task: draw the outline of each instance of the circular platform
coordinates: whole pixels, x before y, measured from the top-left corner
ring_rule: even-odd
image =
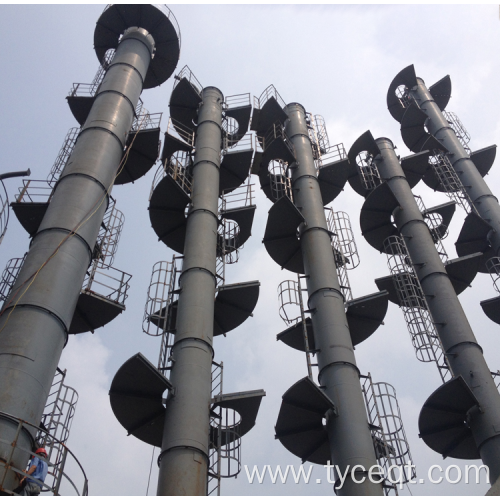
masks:
[[[153,36],[155,43],[155,53],[148,70],[144,84],[144,89],[153,88],[165,82],[173,73],[179,60],[181,41],[180,30],[176,19],[172,12],[164,5],[149,5],[109,4],[104,10],[97,22],[94,37],[94,46],[98,59],[102,63],[107,50],[118,46],[119,40],[124,31],[130,27],[137,26],[145,29]]]

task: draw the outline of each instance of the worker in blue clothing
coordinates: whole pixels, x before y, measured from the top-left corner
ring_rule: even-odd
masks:
[[[41,491],[41,486],[44,482],[48,472],[48,464],[35,455],[38,455],[47,459],[47,454],[45,448],[38,448],[35,453],[36,453],[30,462],[26,471],[26,476],[21,479],[19,487],[14,492],[24,496],[38,496]]]

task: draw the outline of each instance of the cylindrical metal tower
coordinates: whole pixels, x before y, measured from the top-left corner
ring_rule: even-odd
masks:
[[[321,141],[316,139],[312,116],[298,103],[285,105],[274,88],[270,85],[259,98],[260,108],[254,110],[252,126],[259,136],[264,149],[259,174],[262,187],[267,196],[275,202],[269,213],[264,239],[265,246],[272,258],[285,269],[305,276],[309,298],[307,307],[311,317],[281,333],[278,338],[291,346],[316,355],[320,386],[316,386],[310,377],[300,380],[285,393],[275,428],[277,437],[287,449],[305,461],[322,464],[335,464],[341,473],[355,469],[354,477],[349,473],[342,487],[337,482],[336,493],[342,495],[383,495],[383,486],[367,479],[367,471],[378,465],[360,382],[360,374],[354,357],[353,346],[370,336],[381,323],[387,307],[387,294],[363,298],[367,305],[373,300],[378,301],[379,317],[373,318],[368,329],[363,322],[369,318],[360,318],[364,335],[356,336],[360,331],[350,331],[346,310],[346,296],[337,276],[336,257],[341,254],[334,247],[332,239],[339,236],[327,224],[324,207],[340,193],[347,179],[348,161],[339,149],[334,161],[326,164],[319,163],[319,159],[330,149],[325,131]],[[305,329],[310,330],[305,347],[294,347],[304,343]],[[295,341],[287,337],[299,334]],[[291,191],[288,186],[291,176]]]
[[[458,299],[456,289],[448,271],[451,262],[444,265],[435,246],[435,240],[416,202],[392,142],[386,138],[374,139],[368,131],[356,141],[349,154],[351,161],[362,151],[368,152],[372,163],[384,183],[379,185],[368,195],[362,210],[361,223],[362,232],[370,243],[380,251],[383,242],[399,233],[408,251],[408,257],[423,291],[422,299],[428,306],[445,355],[446,362],[453,377],[436,391],[425,404],[419,419],[420,435],[431,448],[446,456],[471,459],[481,458],[490,470],[490,476],[494,482],[500,473],[500,436],[495,429],[500,429],[500,396],[476,339]],[[413,175],[424,174],[427,164],[428,153],[402,159],[404,164],[410,164]],[[479,255],[475,255],[465,266],[477,268]],[[475,273],[464,272],[461,278],[471,280]],[[385,244],[386,252],[394,249]]]
[[[459,257],[473,252],[483,252],[483,257],[479,271],[486,273],[491,272],[495,283],[499,278],[500,234],[500,205],[483,178],[492,166],[496,152],[496,145],[472,152],[467,144],[470,137],[454,114],[445,111],[451,94],[451,81],[448,75],[428,89],[422,79],[416,76],[414,66],[410,65],[399,73],[390,85],[387,97],[388,108],[393,117],[401,123],[401,131],[404,142],[414,153],[427,148],[437,154],[433,169],[429,168],[423,180],[430,186],[441,191],[463,193],[458,195],[465,200],[464,207],[469,213],[456,245]],[[500,296],[480,302],[487,317],[500,324]]]
[[[222,365],[214,362],[213,337],[232,330],[248,319],[257,302],[260,285],[257,281],[225,285],[225,263],[236,263],[238,249],[250,235],[255,207],[251,202],[251,185],[243,185],[244,197],[239,189],[249,175],[253,149],[244,138],[251,112],[249,94],[225,98],[216,87],[202,87],[186,66],[179,74],[170,99],[171,117],[164,141],[161,165],[154,180],[149,209],[152,225],[160,240],[182,256],[174,257],[172,263],[159,262],[153,273],[143,328],[146,333],[163,337],[158,366],[154,368],[140,353],[125,362],[114,377],[110,392],[111,404],[116,417],[131,435],[160,448],[158,495],[204,495],[219,488],[221,477],[234,477],[240,470],[239,449],[241,437],[253,427],[264,391],[249,391],[232,394],[222,393]],[[220,464],[223,459],[229,459],[232,467],[223,471]],[[229,421],[223,415],[223,410],[237,416]],[[229,118],[233,118],[238,125],[229,126]],[[169,394],[164,405],[164,390]],[[176,265],[182,261],[182,272]]]
[[[306,112],[301,104],[288,104],[285,110],[289,119],[285,129],[295,149],[296,165],[292,172],[292,184],[296,205],[300,207],[305,222],[299,229],[303,259],[309,297],[308,309],[315,312],[311,316],[318,355],[319,381],[325,392],[336,405],[338,415],[331,414],[327,421],[327,427],[333,464],[337,464],[342,471],[360,464],[366,471],[377,463],[371,435],[367,423],[365,404],[360,387],[359,374],[354,355],[353,347],[344,309],[344,298],[339,285],[330,237],[328,230],[306,122]],[[351,478],[339,492],[343,495],[382,495],[382,485],[366,481],[357,485]]]
[[[224,98],[221,92],[213,86],[202,90],[202,102],[199,109],[193,168],[193,180],[192,203],[187,219],[183,270],[180,278],[181,294],[179,298],[176,335],[174,346],[176,361],[171,371],[170,381],[175,387],[175,397],[170,400],[165,420],[158,487],[158,495],[205,495],[207,485],[209,417],[208,409],[210,405],[214,305],[216,282],[215,272],[217,240],[219,176],[222,138],[222,107]]]
[[[117,49],[80,133],[73,152],[56,186],[45,216],[33,240],[25,262],[0,318],[0,410],[33,424],[39,423],[62,350],[68,339],[68,333],[85,274],[92,259],[93,249],[108,202],[110,192],[120,164],[139,98],[146,81],[150,87],[163,82],[176,67],[165,63],[165,59],[177,60],[179,51],[178,38],[168,18],[159,9],[149,6],[108,6],[97,23],[94,42],[98,57],[103,58],[109,48]],[[156,53],[163,68],[161,74],[150,74],[155,64],[150,64],[155,54],[155,29],[162,24],[162,46]],[[3,441],[11,441],[15,427],[8,418],[2,417],[0,421],[0,435]],[[20,438],[26,450],[33,446],[33,437],[27,429]],[[148,19],[141,28],[141,9],[148,9],[155,19]],[[25,468],[27,455],[21,452],[15,463],[19,469]],[[11,481],[3,484],[9,490],[18,481],[11,472]],[[5,460],[6,449],[0,445],[0,459]],[[171,47],[166,48],[164,42],[170,37]]]

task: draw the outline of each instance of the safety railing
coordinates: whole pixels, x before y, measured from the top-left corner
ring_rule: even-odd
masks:
[[[199,95],[201,99],[203,87],[194,75],[190,69],[186,64],[181,70],[174,78],[174,84],[173,89],[177,86],[178,82],[185,78],[189,82]]]
[[[347,302],[353,299],[352,292],[348,276],[347,269],[354,269],[359,263],[359,258],[348,216],[344,211],[338,214],[329,208],[325,208],[328,231],[330,232],[331,238],[331,242],[335,258],[336,269],[340,287],[345,300]],[[350,252],[353,259],[352,263],[344,251]]]
[[[263,150],[265,151],[271,144],[274,140],[278,139],[282,139],[284,143],[290,151],[295,158],[295,152],[293,144],[287,135],[283,126],[280,122],[275,122],[268,130],[265,135],[263,139]]]
[[[414,99],[410,92],[410,90],[405,84],[398,86],[395,90],[395,94],[397,98],[398,98],[400,102],[402,107],[405,108],[409,107],[412,102],[414,102]]]
[[[99,268],[95,260],[85,277],[81,292],[90,295],[96,295],[121,305],[124,305],[130,285],[129,283],[132,276],[125,272],[117,269],[110,266],[104,270]]]
[[[387,255],[389,267],[400,304],[418,361],[426,362],[434,362],[444,383],[452,377],[451,372],[426,301],[425,295],[422,289],[403,239],[398,236],[390,236],[384,242],[384,251]]]
[[[343,143],[333,145],[329,146],[319,158],[315,160],[316,171],[324,167],[323,166],[330,164],[337,161],[343,160],[347,158],[347,154]]]
[[[41,488],[42,492],[50,492],[54,495],[69,495],[88,496],[88,479],[82,466],[76,457],[62,441],[44,429],[7,413],[0,411],[0,418],[10,421],[16,425],[16,429],[13,439],[5,439],[0,437],[0,441],[5,449],[10,447],[10,452],[7,453],[5,461],[0,461],[0,492],[10,495],[15,495],[14,491],[7,488],[6,484],[12,480],[9,476],[12,472],[20,478],[27,477],[25,470],[28,464],[21,464],[17,463],[19,455],[25,454],[27,463],[30,457],[35,456],[48,464],[48,472],[45,482],[34,480]],[[22,445],[21,433],[28,433],[32,435],[43,436],[47,440],[58,444],[62,451],[59,464],[54,463],[48,458],[35,454],[33,450]],[[67,474],[66,469],[71,469],[72,478]],[[77,481],[75,477],[75,472],[79,476]]]
[[[269,162],[268,167],[269,176],[271,191],[271,195],[274,201],[277,201],[286,195],[293,203],[293,193],[291,179],[289,174],[288,163],[282,160],[275,159]]]
[[[99,67],[93,80],[91,84],[81,83],[74,83],[69,93],[69,97],[94,97],[96,94],[107,70],[113,58],[116,50],[112,48],[107,50],[105,54],[103,63],[99,65]]]
[[[447,155],[439,150],[433,150],[433,156],[429,156],[429,163],[447,196],[459,205],[468,213],[474,212],[479,215],[466,190]]]
[[[287,326],[297,323],[301,318],[299,285],[298,281],[290,280],[285,280],[278,285],[279,314],[281,318]]]
[[[72,422],[75,412],[78,396],[77,392],[72,388],[64,384],[66,372],[57,368],[41,421],[41,427],[48,433],[38,432],[35,439],[38,445],[46,450],[49,462],[53,464],[53,468],[51,472],[52,479],[52,488],[55,488],[57,479],[59,475],[65,452],[65,444],[68,440]]]
[[[421,196],[413,195],[419,209],[423,216],[425,222],[428,227],[441,260],[445,265],[448,260],[448,255],[442,241],[448,234],[448,228],[444,228],[442,223],[444,218],[438,213],[428,213],[422,198]]]
[[[254,95],[254,108],[262,109],[266,102],[271,98],[275,98],[277,102],[282,108],[286,107],[286,104],[272,83],[266,88],[258,98]]]
[[[493,281],[493,286],[496,292],[500,294],[500,257],[494,256],[486,261],[486,267]]]
[[[500,390],[500,370],[495,371],[497,372],[490,372],[492,376],[494,382],[497,388],[497,390]]]
[[[7,192],[3,181],[0,181],[1,185],[0,194],[0,243],[1,243],[6,232],[9,216],[9,202]]]
[[[403,467],[412,463],[412,459],[394,387],[386,382],[373,383],[371,375],[369,372],[367,376],[361,374],[362,382],[362,391],[364,396],[368,419],[371,429],[377,461],[384,472],[383,488],[386,496],[392,492],[397,495],[395,484],[408,482],[416,477],[415,467]],[[402,476],[395,477],[394,469]]]
[[[195,143],[195,134],[194,130],[186,127],[182,124],[176,120],[169,118],[169,121],[167,125],[167,133],[172,136],[180,139],[193,148]]]
[[[471,155],[471,150],[468,144],[469,144],[471,137],[458,117],[455,113],[444,110],[442,112],[445,119],[447,120],[467,154]]]
[[[363,151],[358,154],[356,158],[356,162],[358,169],[358,173],[363,186],[366,190],[370,191],[377,187],[381,182],[380,174],[371,154],[367,151]]]
[[[14,200],[18,203],[48,203],[52,197],[53,187],[48,181],[44,180],[23,179],[23,183],[22,187],[18,188],[19,193]]]
[[[19,274],[20,270],[24,263],[27,253],[23,257],[19,258],[13,258],[8,261],[0,279],[0,310],[4,308],[5,302],[11,291]]]
[[[222,478],[236,477],[241,471],[241,442],[240,429],[241,417],[235,410],[218,406],[218,402],[222,398],[223,392],[223,363],[217,363],[212,361],[212,388],[211,392],[212,400],[212,405],[210,415],[210,443],[208,477],[207,486],[207,495],[220,495],[221,481]]]
[[[122,231],[124,223],[124,214],[116,208],[116,203],[114,199],[110,197],[110,202],[104,216],[99,232],[94,249],[94,257],[97,261],[97,266],[104,269],[108,268],[113,264],[119,241]]]
[[[313,115],[307,111],[305,114],[305,119],[307,128],[313,154],[313,158],[316,162],[321,156],[321,149],[315,125],[315,121]]]
[[[224,190],[219,199],[219,212],[222,213],[227,210],[252,206],[254,198],[254,184],[250,183],[251,177],[249,176],[244,184],[233,190]]]
[[[280,283],[278,287],[279,315],[286,325],[289,326],[302,322],[302,332],[304,343],[304,349],[306,356],[306,361],[309,378],[313,379],[312,369],[313,365],[317,368],[318,364],[313,364],[311,357],[316,352],[310,350],[307,326],[307,319],[305,315],[305,310],[304,303],[307,303],[307,297],[305,301],[303,294],[307,292],[303,287],[301,280],[306,277],[297,274],[297,281],[291,280],[286,280]]]
[[[150,201],[154,191],[160,182],[168,175],[177,183],[186,194],[191,195],[192,186],[191,158],[188,152],[178,151],[168,160],[165,161],[165,164],[160,164],[153,180],[149,199]]]
[[[226,135],[223,138],[223,145],[222,149],[227,153],[229,153],[246,150],[255,149],[255,142],[256,140],[251,132],[250,132],[239,138],[232,138]]]
[[[143,112],[135,117],[131,129],[130,133],[136,132],[140,130],[147,130],[160,128],[160,125],[163,113],[150,113],[146,110],[143,110]]]
[[[225,101],[226,109],[230,109],[247,106],[251,105],[251,97],[250,93],[244,93],[225,97]]]
[[[76,127],[70,128],[65,138],[62,146],[58,154],[49,174],[47,179],[48,184],[53,187],[59,178],[71,155],[73,151],[80,130],[77,126]]]
[[[321,155],[325,155],[330,148],[330,144],[328,134],[326,128],[326,124],[323,116],[319,115],[314,115],[313,119],[314,119],[315,128]]]
[[[240,241],[240,229],[238,224],[230,219],[222,218],[218,227],[217,248],[217,257],[224,260],[224,264],[233,264],[238,262],[239,258],[239,249],[241,248]],[[225,266],[224,268],[224,272],[219,273],[223,281],[216,286],[224,285],[225,275]]]
[[[158,370],[166,376],[172,365],[173,361],[172,352],[174,341],[175,331],[174,312],[174,303],[178,298],[180,290],[176,288],[182,268],[183,255],[179,256],[174,255],[171,262],[160,261],[154,265],[145,310],[143,322],[143,331],[149,335],[162,337],[160,351],[158,361]]]
[[[336,238],[338,243],[338,247],[340,251],[345,258],[345,267],[350,270],[355,269],[360,263],[360,259],[355,240],[354,235],[348,214],[346,212],[329,210],[327,217],[327,222],[330,230],[336,234]]]
[[[142,327],[144,332],[151,336],[159,336],[165,333],[172,333],[174,328],[172,313],[172,305],[179,290],[176,290],[176,284],[178,280],[179,269],[177,267],[177,261],[179,258],[174,255],[172,262],[161,261],[154,264],[148,289]],[[164,367],[164,363],[160,365]]]

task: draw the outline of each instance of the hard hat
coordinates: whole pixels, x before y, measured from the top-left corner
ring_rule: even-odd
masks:
[[[43,453],[47,458],[47,453],[45,449],[43,448],[38,448],[35,453],[37,454],[41,454]]]

